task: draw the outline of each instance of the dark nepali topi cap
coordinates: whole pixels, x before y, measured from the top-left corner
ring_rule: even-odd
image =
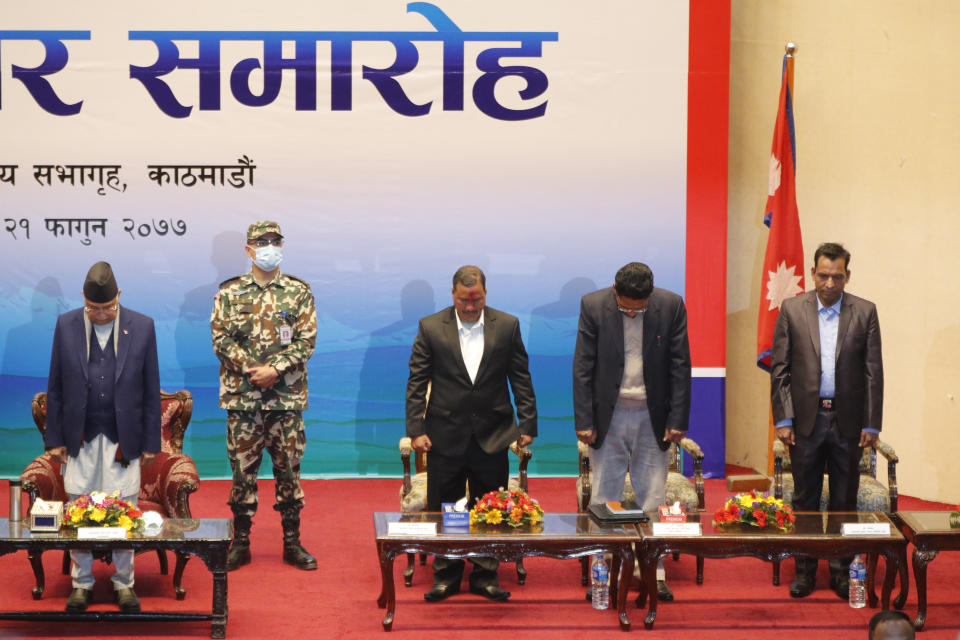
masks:
[[[282,238],[283,236],[278,223],[270,221],[258,221],[253,223],[248,227],[247,234],[247,240],[248,242],[256,239],[268,233],[275,233]]]
[[[101,261],[94,264],[88,272],[83,287],[83,293],[86,299],[95,303],[106,303],[111,301],[118,296],[118,288],[110,263]]]

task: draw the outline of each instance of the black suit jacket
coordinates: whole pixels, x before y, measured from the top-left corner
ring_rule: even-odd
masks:
[[[577,340],[573,365],[573,392],[576,430],[595,429],[598,435],[592,446],[597,449],[602,443],[608,430],[619,393],[625,363],[623,317],[618,308],[614,291],[611,287],[588,294],[582,298]],[[682,431],[688,430],[691,392],[691,368],[685,307],[681,297],[667,290],[654,288],[648,299],[643,321],[643,375],[651,421],[661,449],[665,450],[669,445],[663,438],[667,427]]]
[[[522,434],[537,436],[537,413],[535,396],[528,368],[528,358],[522,341],[517,318],[490,307],[484,308],[484,348],[475,383],[471,383],[461,352],[454,306],[421,319],[409,362],[409,376],[406,394],[406,432],[411,439],[427,433],[434,451],[448,457],[465,453],[471,434],[475,436],[481,448],[488,453],[504,451]],[[516,419],[508,391],[508,380],[516,406]],[[432,385],[428,404],[427,395],[428,382]]]
[[[880,332],[876,308],[873,303],[845,292],[841,301],[835,359],[835,388],[834,409],[840,432],[849,439],[859,438],[861,428],[871,428],[880,431],[882,427],[883,373]],[[810,436],[817,416],[821,373],[820,340],[816,291],[811,291],[783,301],[774,330],[772,353],[771,396],[774,423],[792,417],[795,433],[800,436]]]
[[[114,329],[117,333],[117,361],[115,379],[115,409],[120,448],[125,460],[137,459],[144,451],[158,453],[161,448],[161,400],[156,337],[153,319],[121,306]],[[54,336],[48,382],[45,445],[47,449],[65,446],[70,457],[78,454],[82,443],[85,421],[88,379],[87,339],[83,315],[84,311],[81,307],[58,317]],[[113,348],[112,338],[108,348]]]

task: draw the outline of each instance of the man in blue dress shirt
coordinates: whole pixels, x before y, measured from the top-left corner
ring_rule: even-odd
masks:
[[[856,511],[859,480],[858,466],[863,447],[875,445],[882,425],[883,377],[880,330],[875,304],[843,291],[850,276],[850,254],[838,243],[824,243],[816,250],[811,271],[816,290],[783,301],[775,327],[772,353],[771,398],[777,438],[790,448],[794,485],[793,508],[798,511],[819,510],[824,472],[829,475],[829,511]],[[796,560],[796,578],[789,589],[792,597],[803,597],[814,591],[817,559],[799,556]],[[849,558],[831,562],[831,587],[842,599],[847,599]]]

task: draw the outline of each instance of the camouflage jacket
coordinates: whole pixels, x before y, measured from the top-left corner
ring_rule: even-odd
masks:
[[[223,282],[215,298],[210,323],[214,350],[220,362],[220,408],[236,410],[305,410],[308,406],[307,371],[306,364],[314,350],[317,331],[315,303],[309,285],[295,277],[281,273],[265,286],[258,285],[250,272]],[[274,366],[280,375],[272,388],[262,389],[252,382],[243,368],[265,364]],[[281,345],[281,331],[285,325],[291,328],[290,344]]]

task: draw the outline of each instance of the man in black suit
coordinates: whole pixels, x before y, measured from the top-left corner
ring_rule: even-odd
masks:
[[[453,306],[422,319],[412,348],[406,397],[406,431],[417,451],[428,453],[428,511],[439,511],[443,502],[456,502],[465,494],[465,483],[469,483],[469,505],[485,493],[508,485],[509,466],[507,452],[512,441],[527,447],[537,434],[537,416],[535,395],[528,369],[528,360],[516,317],[485,306],[485,276],[477,266],[463,266],[453,275]],[[424,595],[427,601],[439,601],[459,591],[465,562],[439,557],[434,560],[434,586]],[[498,586],[496,559],[474,558],[469,590],[494,600],[506,600],[510,594]],[[516,404],[516,419],[508,391],[508,381]]]
[[[772,351],[771,398],[777,437],[789,447],[794,481],[793,509],[806,511],[819,510],[824,472],[829,474],[829,511],[856,511],[859,482],[858,466],[863,447],[874,445],[882,427],[883,377],[880,333],[876,306],[871,302],[843,291],[849,277],[850,253],[837,243],[824,243],[816,250],[811,273],[816,290],[783,301],[775,325]],[[817,562],[813,557],[797,556],[796,577],[790,588],[791,597],[804,597],[814,590]],[[843,599],[848,599],[848,570],[850,558],[831,562],[831,588]]]
[[[680,443],[688,428],[691,391],[691,364],[687,334],[686,311],[682,298],[676,294],[653,286],[653,274],[647,265],[633,261],[617,271],[614,286],[585,295],[582,300],[573,368],[573,393],[577,438],[592,446],[593,484],[591,502],[597,504],[621,499],[626,474],[628,470],[638,505],[651,512],[665,502],[665,487],[668,469],[667,450],[672,442]],[[673,595],[665,582],[662,563],[658,568],[658,599],[672,601]]]

